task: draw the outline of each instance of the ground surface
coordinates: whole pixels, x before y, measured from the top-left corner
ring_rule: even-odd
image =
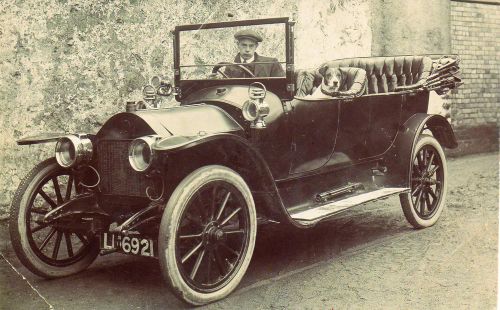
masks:
[[[313,229],[301,231],[276,226],[262,228],[259,232],[254,257],[247,273],[237,290],[225,300],[209,305],[207,309],[443,309],[496,309],[498,233],[498,154],[484,154],[449,160],[449,185],[448,206],[437,225],[423,230],[414,230],[406,223],[397,197],[357,208]],[[157,261],[114,254],[99,258],[88,270],[73,277],[49,281],[37,278],[20,265],[10,245],[7,225],[4,221],[0,228],[0,309],[43,309],[52,306],[56,309],[164,309],[188,308],[172,295],[164,286]]]

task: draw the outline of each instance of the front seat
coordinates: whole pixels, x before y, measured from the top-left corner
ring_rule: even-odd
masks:
[[[301,98],[306,96],[312,94],[314,87],[321,83],[321,77],[316,77],[316,73],[314,69],[300,69],[295,72],[295,79],[296,91],[295,96]]]

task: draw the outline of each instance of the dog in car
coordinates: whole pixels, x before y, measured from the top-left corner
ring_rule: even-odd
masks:
[[[323,66],[318,71],[322,78],[321,84],[314,90],[312,94],[305,97],[308,99],[315,99],[330,98],[334,97],[338,95],[340,90],[343,89],[343,85],[345,81],[341,70],[337,67],[333,67]]]
[[[318,69],[314,74],[310,74],[314,78],[308,83],[301,83],[306,85],[312,82],[313,86],[309,95],[308,92],[302,90],[305,96],[304,99],[315,100],[319,100],[335,98],[352,98],[361,96],[367,92],[367,78],[365,69],[350,67],[342,67],[332,66],[325,64]],[[301,76],[302,80],[307,80],[306,76]],[[319,85],[316,88],[315,85]]]

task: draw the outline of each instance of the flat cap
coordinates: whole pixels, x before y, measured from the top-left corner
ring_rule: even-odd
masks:
[[[263,39],[258,33],[254,31],[249,29],[244,29],[246,30],[241,30],[235,33],[234,36],[237,40],[244,39],[250,39],[256,42],[261,42]]]

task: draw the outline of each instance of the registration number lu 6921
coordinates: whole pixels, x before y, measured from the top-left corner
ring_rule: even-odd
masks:
[[[152,239],[146,239],[138,237],[130,236],[124,236],[119,234],[107,233],[103,233],[101,236],[101,249],[108,251],[118,251],[127,254],[139,255],[142,256],[155,257],[154,247],[154,243]]]

